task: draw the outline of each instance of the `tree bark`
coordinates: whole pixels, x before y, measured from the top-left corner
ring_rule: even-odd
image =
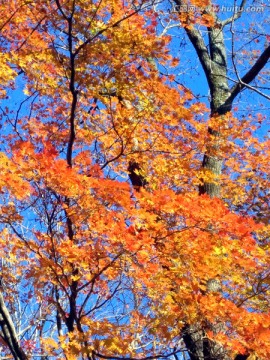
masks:
[[[2,292],[0,290],[0,318],[1,336],[7,345],[12,355],[15,360],[27,360],[27,356],[20,346],[19,343],[17,336],[16,330],[9,312],[5,304]]]

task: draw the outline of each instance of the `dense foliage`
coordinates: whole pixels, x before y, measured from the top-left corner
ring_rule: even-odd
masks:
[[[253,37],[254,51],[237,52],[226,62],[227,44],[222,31],[229,25],[231,40],[234,45],[234,24],[242,14],[236,12],[221,22],[217,9],[207,8],[209,1],[191,1],[197,11],[184,11],[185,0],[173,3],[109,0],[8,0],[0,3],[1,89],[0,189],[1,257],[0,325],[1,358],[28,359],[148,359],[189,356],[191,360],[252,359],[270,359],[270,273],[269,234],[270,142],[267,133],[267,118],[258,111],[238,116],[238,108],[233,109],[233,101],[245,89],[269,100],[264,82],[269,81],[269,34],[246,32]],[[171,30],[180,32],[195,50],[201,65],[200,78],[210,90],[210,104],[204,102],[190,90],[186,71],[192,76],[195,52],[191,55],[188,71],[184,61],[188,56],[174,51],[179,40]]]

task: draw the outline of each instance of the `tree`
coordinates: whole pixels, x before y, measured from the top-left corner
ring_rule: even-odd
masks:
[[[212,121],[208,127],[208,132],[209,138],[206,147],[202,164],[202,168],[210,175],[210,179],[203,179],[199,187],[199,194],[207,193],[211,197],[220,197],[220,179],[224,155],[222,151],[221,139],[223,136],[224,127],[226,130],[227,124],[226,115],[232,110],[233,102],[238,95],[246,88],[252,89],[269,100],[269,96],[250,84],[255,80],[258,75],[265,67],[270,57],[270,47],[267,43],[254,60],[251,66],[245,71],[244,75],[240,75],[237,69],[237,63],[235,50],[236,48],[235,22],[242,16],[243,11],[247,10],[247,1],[243,0],[237,7],[236,1],[231,8],[232,14],[223,20],[218,16],[217,5],[210,2],[202,4],[195,1],[193,9],[186,1],[175,0],[176,10],[178,12],[187,36],[195,50],[206,78],[210,94],[210,105]],[[207,341],[200,339],[205,336],[200,327],[196,329],[192,327],[190,331],[186,330],[185,337],[191,359],[211,358],[215,359],[224,358],[224,353],[223,349],[219,350]],[[228,60],[228,49],[226,46],[224,35],[227,26],[229,27],[231,43],[231,59]],[[230,86],[228,74],[230,73],[228,63],[233,65],[233,85]],[[201,30],[201,26],[205,26],[205,31],[207,35],[206,40]],[[261,198],[259,191],[255,191],[254,198]],[[253,43],[260,42],[257,37],[249,41]],[[196,17],[198,18],[199,27],[194,24]],[[268,40],[267,31],[262,36]],[[253,11],[259,10],[258,5]],[[241,44],[242,48],[246,44]],[[265,198],[263,193],[263,203]]]
[[[261,115],[240,120],[231,114],[233,99],[267,68],[268,47],[259,54],[245,74],[230,88],[227,78],[226,47],[222,35],[225,25],[233,24],[240,12],[221,24],[213,10],[200,8],[198,13],[183,12],[183,2],[176,1],[176,11],[164,15],[165,4],[157,2],[83,1],[38,0],[34,2],[12,0],[1,5],[1,113],[2,127],[1,154],[1,248],[2,252],[0,302],[1,357],[19,359],[153,359],[185,356],[187,351],[191,360],[225,358],[238,360],[253,356],[268,359],[270,354],[269,331],[269,209],[268,205],[269,139],[258,138],[256,132],[263,119]],[[186,84],[180,84],[174,73],[178,70],[178,59],[172,55],[173,50],[170,35],[158,34],[164,21],[180,21],[181,25],[196,50],[211,91],[210,118],[206,105],[196,100]],[[196,24],[206,25],[210,43],[210,53]],[[203,7],[209,5],[202,1],[195,4]]]

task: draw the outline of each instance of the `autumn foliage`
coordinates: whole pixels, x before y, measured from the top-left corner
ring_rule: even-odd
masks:
[[[179,62],[171,53],[171,37],[157,35],[158,18],[154,6],[144,1],[37,0],[33,1],[10,0],[1,2],[0,9],[1,62],[0,79],[1,108],[0,173],[1,273],[0,318],[1,357],[19,359],[107,359],[181,356],[188,346],[183,341],[187,327],[201,331],[208,342],[225,351],[230,360],[239,354],[262,359],[270,359],[269,179],[269,140],[256,136],[262,121],[261,115],[238,119],[231,113],[212,115],[204,103],[197,101],[187,87],[174,82],[174,77],[164,73],[163,68],[174,69]],[[219,177],[202,167],[203,154],[210,151],[223,160],[223,172]],[[220,198],[197,191],[205,183],[219,183],[221,188]],[[215,21],[209,14],[199,20],[208,27]],[[206,130],[210,128],[219,134],[218,139]],[[211,283],[217,286],[210,290]]]

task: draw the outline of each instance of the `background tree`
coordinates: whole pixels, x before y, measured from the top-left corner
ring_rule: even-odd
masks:
[[[104,1],[43,1],[27,2],[15,0],[1,5],[1,97],[2,138],[1,143],[1,249],[2,253],[0,311],[2,358],[29,359],[44,358],[65,359],[147,359],[177,357],[188,352],[191,359],[245,358],[249,355],[269,359],[269,221],[267,198],[269,143],[256,135],[262,117],[239,120],[231,115],[232,93],[239,94],[241,86],[247,87],[266,66],[267,48],[251,65],[252,79],[249,72],[237,81],[238,87],[231,89],[227,80],[225,50],[220,23],[215,12],[205,9],[195,13],[183,13],[179,8],[172,15],[164,14],[165,3]],[[178,60],[174,55],[174,40],[165,34],[159,35],[161,21],[180,21],[182,27],[196,48],[211,89],[211,115],[209,121],[207,107],[198,101],[173,73],[178,71]],[[206,24],[211,48],[209,52],[196,25]],[[237,161],[231,161],[237,153]]]

